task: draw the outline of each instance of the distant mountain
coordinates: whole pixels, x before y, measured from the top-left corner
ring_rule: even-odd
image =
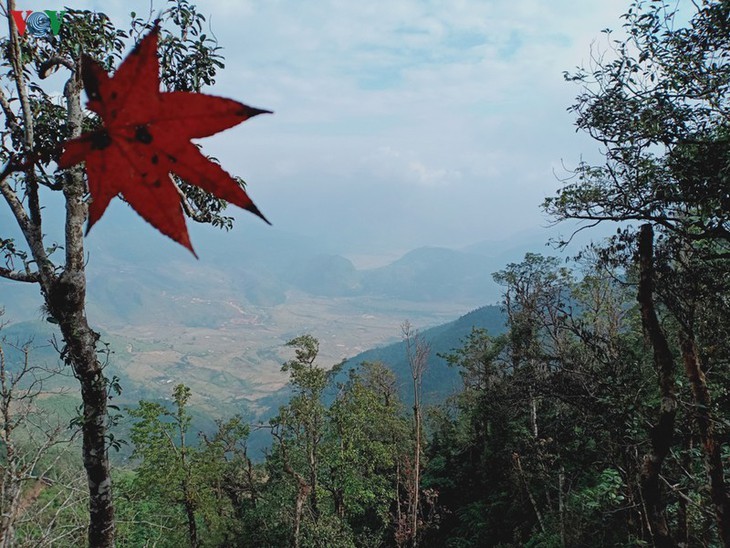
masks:
[[[441,247],[423,247],[411,251],[386,266],[372,269],[357,270],[350,260],[338,255],[316,255],[291,264],[290,268],[280,274],[283,279],[297,289],[313,295],[329,297],[375,297],[424,302],[450,301],[474,304],[498,299],[499,289],[492,279],[492,272],[502,266],[485,256]]]
[[[362,291],[368,295],[384,296],[407,300],[434,301],[450,300],[464,302],[484,302],[492,299],[496,300],[496,286],[490,274],[500,266],[494,264],[486,257],[446,248],[434,247],[424,247],[411,251],[387,266],[362,272]]]
[[[269,307],[286,303],[290,292],[326,298],[363,298],[390,299],[424,303],[448,302],[469,307],[499,300],[499,287],[492,281],[492,273],[505,265],[486,255],[438,247],[423,247],[410,251],[392,263],[378,268],[358,270],[348,258],[326,251],[311,242],[273,230],[259,233],[258,229],[252,234],[244,233],[237,236],[225,233],[198,238],[201,260],[197,261],[185,250],[162,239],[159,246],[151,245],[140,246],[121,232],[89,240],[88,292],[90,317],[107,325],[151,323],[179,321],[188,326],[216,326],[228,321],[235,313],[234,309],[219,304],[234,299],[242,305]],[[42,319],[40,294],[37,287],[0,280],[0,307],[7,307],[7,318],[17,321]],[[191,298],[197,303],[194,311],[188,305]],[[151,238],[161,238],[152,231]]]
[[[124,399],[169,397],[170,383],[185,382],[195,391],[202,406],[265,416],[269,396],[276,402],[278,389],[287,381],[279,369],[288,356],[285,342],[294,337],[308,332],[321,340],[321,363],[332,363],[399,336],[398,324],[407,317],[418,327],[439,324],[498,296],[490,289],[491,273],[501,265],[492,265],[488,257],[453,249],[426,247],[413,250],[390,264],[378,268],[357,269],[350,260],[308,240],[259,227],[239,234],[209,231],[192,235],[200,260],[143,225],[148,242],[140,243],[137,226],[126,232],[93,233],[86,241],[89,256],[88,279],[88,314],[91,324],[114,349],[109,370],[123,379]],[[448,369],[436,354],[456,348],[474,324],[498,331],[501,322],[498,311],[488,307],[474,312],[451,325],[426,331],[433,342],[432,364],[423,385],[426,392],[444,391],[458,385],[458,373]],[[0,280],[0,307],[8,306],[4,318],[20,333],[31,334],[44,345],[51,338],[38,287]],[[390,362],[404,381],[408,372],[401,362],[405,354],[396,346],[390,356],[387,349],[377,351],[381,358],[359,356],[355,359],[381,359]]]
[[[504,268],[500,244],[486,243],[463,249],[424,247],[412,250],[384,267],[362,269],[328,245],[257,224],[243,222],[231,233],[190,226],[192,240],[200,260],[135,218],[126,223],[99,223],[85,241],[88,254],[88,314],[91,323],[111,349],[108,376],[118,375],[125,390],[115,401],[130,406],[140,398],[165,401],[175,383],[183,382],[193,389],[196,410],[211,417],[241,413],[247,417],[265,420],[288,397],[281,365],[289,356],[285,341],[307,332],[320,339],[320,362],[331,363],[398,336],[398,323],[409,317],[416,327],[437,325],[481,304],[498,302],[500,289],[491,279],[492,272]],[[437,355],[458,348],[473,327],[483,327],[495,334],[505,329],[502,314],[497,306],[484,306],[450,322],[422,332],[433,346],[423,386],[427,401],[441,401],[460,386],[460,374]],[[46,320],[38,287],[0,280],[0,307],[8,307],[2,319],[12,323],[1,334],[21,341],[31,335],[40,347],[33,355],[39,362],[56,363],[58,353],[47,343],[53,336],[60,341],[56,328]],[[406,398],[410,390],[410,374],[401,342],[356,355],[348,362],[353,368],[363,361],[382,360],[395,370]],[[114,217],[113,206],[107,214]]]
[[[339,255],[329,255],[319,254],[292,264],[283,274],[284,278],[294,286],[310,294],[331,297],[344,297],[362,294],[362,273],[356,270],[351,261]]]
[[[421,335],[432,346],[426,371],[423,378],[423,393],[425,401],[429,403],[441,402],[449,395],[459,390],[461,385],[459,371],[449,366],[439,354],[445,354],[461,347],[473,328],[484,328],[492,335],[502,334],[505,330],[505,318],[503,312],[499,306],[487,305],[462,316],[454,321],[422,331]],[[402,396],[409,402],[412,397],[411,376],[404,341],[369,350],[347,360],[345,370],[356,367],[363,362],[382,361],[394,371],[398,379]]]

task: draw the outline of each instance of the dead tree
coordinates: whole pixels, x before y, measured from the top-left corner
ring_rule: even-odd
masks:
[[[413,406],[414,422],[414,447],[412,484],[408,492],[408,512],[411,546],[416,547],[418,543],[419,513],[420,483],[421,456],[422,450],[422,412],[421,408],[422,402],[421,393],[423,376],[425,372],[430,351],[430,346],[417,331],[413,328],[407,319],[401,326],[403,339],[406,346],[406,352],[412,380],[414,402]]]

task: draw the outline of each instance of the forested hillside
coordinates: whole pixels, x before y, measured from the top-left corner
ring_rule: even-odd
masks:
[[[500,306],[490,305],[474,310],[452,322],[421,331],[421,335],[430,347],[430,354],[427,368],[424,372],[422,389],[425,401],[438,404],[462,388],[461,376],[458,369],[449,365],[445,355],[461,346],[474,329],[481,329],[493,336],[502,334],[505,329],[505,318]],[[387,364],[396,375],[401,394],[405,398],[412,397],[411,375],[405,342],[401,341],[390,345],[369,350],[348,359],[343,368],[348,370],[364,362],[381,362]]]
[[[17,227],[0,240],[2,296],[16,310],[33,307],[33,322],[8,324],[0,313],[0,546],[317,547],[475,547],[730,546],[729,454],[730,440],[730,101],[730,3],[704,0],[685,5],[661,1],[631,3],[623,18],[623,34],[590,56],[589,65],[564,74],[579,90],[571,111],[577,127],[601,145],[601,160],[580,162],[542,206],[553,221],[583,222],[579,232],[610,223],[616,235],[596,241],[569,260],[530,252],[491,271],[481,245],[462,250],[422,247],[385,266],[357,270],[349,259],[295,242],[291,254],[248,246],[250,265],[224,245],[209,251],[230,268],[185,265],[175,253],[137,248],[120,232],[111,246],[144,258],[124,267],[101,246],[98,272],[87,277],[83,230],[120,192],[152,225],[192,251],[182,215],[220,227],[230,225],[221,195],[260,216],[243,187],[179,136],[201,137],[265,111],[199,93],[222,66],[216,42],[205,34],[205,18],[186,0],[174,0],[159,17],[175,31],[133,15],[131,33],[115,28],[104,14],[69,9],[60,39],[34,40],[21,33],[14,2],[4,3],[10,36],[2,39],[0,106],[4,115],[0,145],[0,193]],[[382,336],[402,311],[437,319],[488,290],[490,278],[500,289],[500,304],[480,307],[451,323],[420,331],[407,320],[400,324],[401,342],[340,359],[378,330]],[[64,236],[50,236],[42,222],[54,217],[42,204],[52,191],[64,205]],[[56,67],[69,72],[63,93],[55,98],[38,84]],[[310,309],[287,316],[279,305],[305,293]],[[94,316],[103,324],[135,330],[136,338],[107,333],[89,323]],[[14,283],[32,287],[37,303],[26,293],[5,297]],[[141,37],[140,45],[123,58],[124,39]],[[254,357],[276,363],[276,371],[257,369]],[[124,395],[125,384],[139,390],[139,402]],[[66,155],[86,159],[86,168],[74,168]],[[91,102],[87,112],[80,105],[83,86]],[[343,325],[353,327],[353,340],[343,340]],[[119,91],[139,101],[127,108]],[[323,326],[321,336],[307,332],[310,325]],[[112,160],[128,177],[107,169]],[[56,12],[44,12],[57,28]]]

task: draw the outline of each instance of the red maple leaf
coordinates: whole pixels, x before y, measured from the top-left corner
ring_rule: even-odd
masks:
[[[112,198],[119,194],[145,219],[161,232],[194,252],[188,235],[181,203],[182,196],[170,173],[218,197],[252,212],[268,222],[238,183],[217,164],[206,158],[190,140],[211,135],[240,123],[253,116],[271,111],[254,108],[229,99],[196,93],[180,92],[161,92],[159,88],[159,64],[157,56],[158,28],[155,27],[122,62],[111,78],[97,61],[86,55],[82,56],[82,78],[89,101],[88,108],[100,116],[103,127],[67,142],[57,165],[64,169],[85,160],[89,190],[91,197],[87,232],[102,216]]]

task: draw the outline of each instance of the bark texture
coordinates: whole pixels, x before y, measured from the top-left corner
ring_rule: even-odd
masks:
[[[720,447],[715,437],[711,412],[711,398],[704,372],[702,371],[693,334],[684,333],[681,337],[681,347],[684,366],[686,374],[690,382],[695,402],[695,413],[705,458],[705,463],[710,483],[711,497],[718,527],[719,536],[725,547],[730,546],[730,508],[728,508],[728,500]]]
[[[643,327],[653,351],[654,363],[659,378],[660,402],[659,417],[651,432],[652,451],[644,456],[640,472],[640,479],[643,499],[646,510],[646,519],[654,545],[661,548],[676,546],[669,529],[660,487],[660,476],[663,463],[670,450],[673,439],[677,402],[675,382],[675,363],[667,339],[656,314],[653,295],[654,291],[654,271],[653,230],[651,224],[645,224],[640,228],[638,249],[640,276],[637,298],[640,308]]]

